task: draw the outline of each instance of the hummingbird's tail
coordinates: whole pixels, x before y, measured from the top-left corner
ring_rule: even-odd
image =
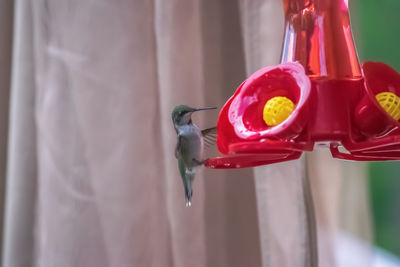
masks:
[[[186,168],[182,159],[179,159],[178,162],[179,169],[182,179],[184,186],[185,196],[186,202],[186,206],[189,207],[191,206],[192,194],[193,196],[192,184],[194,179],[195,173],[194,171],[190,171]]]
[[[194,179],[194,175],[190,174],[186,174],[185,178],[183,182],[184,182],[184,186],[186,202],[186,207],[190,207],[191,206],[191,202],[193,193],[192,184]]]

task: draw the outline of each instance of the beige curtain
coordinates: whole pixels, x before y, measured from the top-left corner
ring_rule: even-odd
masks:
[[[370,235],[368,205],[363,165],[347,164],[331,159],[329,155],[315,153],[298,161],[253,169],[233,170],[203,170],[195,180],[193,208],[185,208],[182,186],[173,153],[176,137],[171,123],[170,112],[175,105],[183,103],[193,106],[222,106],[238,85],[247,75],[264,66],[278,63],[283,30],[281,0],[164,0],[143,1],[129,0],[107,1],[57,0],[14,1],[2,1],[0,12],[0,30],[5,37],[1,39],[1,119],[0,146],[5,147],[8,127],[8,150],[0,159],[2,164],[7,165],[2,260],[4,267],[24,266],[53,267],[193,266],[221,267],[226,266],[310,266],[312,259],[309,219],[311,215],[307,207],[307,193],[302,185],[309,179],[314,193],[318,231],[319,266],[368,266],[368,260],[352,265],[341,265],[342,239],[368,244]],[[202,128],[214,126],[219,113],[210,111],[193,117],[197,124]]]

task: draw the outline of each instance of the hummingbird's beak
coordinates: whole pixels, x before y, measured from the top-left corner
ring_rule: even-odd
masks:
[[[205,107],[203,108],[198,108],[194,109],[194,111],[193,112],[205,110],[208,110],[217,109],[217,107]]]

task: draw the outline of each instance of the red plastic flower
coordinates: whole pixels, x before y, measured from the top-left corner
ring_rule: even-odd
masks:
[[[226,154],[231,153],[245,153],[246,149],[242,146],[236,145],[247,141],[245,146],[250,147],[249,141],[254,141],[258,143],[269,138],[274,139],[286,140],[299,134],[302,130],[306,122],[306,117],[307,105],[310,93],[311,82],[305,73],[304,68],[298,63],[284,63],[276,66],[266,67],[259,70],[250,76],[238,89],[233,97],[226,103],[221,112],[218,123],[218,147],[221,152]],[[295,109],[286,120],[275,126],[268,126],[263,119],[263,110],[265,105],[268,100],[277,96],[282,96],[291,100],[295,105]]]

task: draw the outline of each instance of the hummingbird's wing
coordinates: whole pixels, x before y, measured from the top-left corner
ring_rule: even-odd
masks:
[[[217,127],[213,127],[211,128],[205,129],[201,131],[202,135],[204,139],[205,146],[208,147],[214,145],[215,145],[217,137]]]

